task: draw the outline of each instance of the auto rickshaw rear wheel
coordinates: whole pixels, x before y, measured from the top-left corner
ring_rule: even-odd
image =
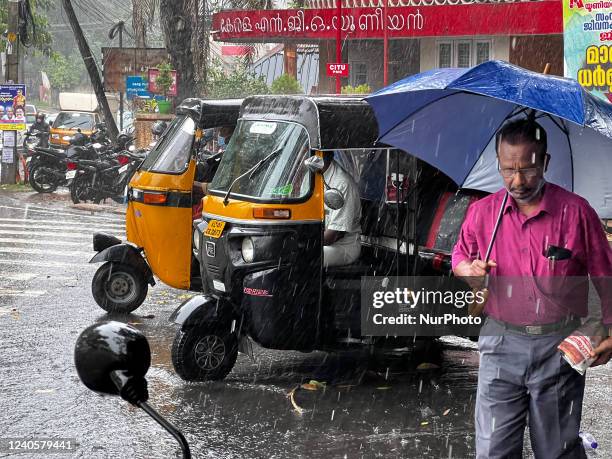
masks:
[[[139,307],[145,300],[148,290],[148,285],[142,272],[130,265],[112,262],[107,262],[98,269],[92,280],[92,293],[95,300],[98,305],[107,312],[118,313],[130,313]]]
[[[238,338],[235,332],[231,332],[231,325],[223,323],[207,323],[184,329],[178,330],[172,348],[172,360],[175,371],[183,380],[194,381],[222,380],[229,373],[235,364],[238,352]]]

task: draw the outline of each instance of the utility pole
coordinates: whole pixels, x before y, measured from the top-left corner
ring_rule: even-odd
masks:
[[[8,5],[8,35],[11,51],[9,54],[7,51],[6,62],[6,80],[7,82],[11,81],[18,84],[19,78],[19,40],[17,37],[18,33],[19,15],[19,0],[9,0]]]
[[[123,122],[124,108],[124,104],[123,100],[124,94],[125,93],[121,92],[119,94],[120,99],[119,102],[120,130],[123,131]],[[119,27],[119,48],[122,49],[123,47],[123,31],[124,25],[122,21]],[[125,81],[125,77],[123,77],[124,83]]]
[[[14,84],[19,83],[19,55],[20,41],[18,36],[19,24],[19,0],[9,0],[8,5],[8,37],[9,45],[6,56],[6,81]],[[1,131],[3,138],[3,147],[1,152],[0,165],[0,184],[15,184],[16,180],[17,138],[17,131],[13,130]]]
[[[110,109],[104,90],[100,75],[90,48],[79,24],[70,0],[62,0],[62,4],[73,32],[80,52],[87,70],[89,74],[90,80],[97,98],[98,104],[102,111],[105,121],[107,127],[108,133],[112,140],[116,140],[118,133],[117,125]]]

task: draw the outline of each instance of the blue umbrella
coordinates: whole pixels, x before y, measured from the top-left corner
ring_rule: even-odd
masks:
[[[365,98],[373,108],[379,127],[379,142],[401,149],[435,166],[455,181],[460,187],[492,192],[498,191],[503,185],[497,166],[494,139],[496,131],[510,119],[527,116],[529,109],[536,109],[536,120],[546,129],[551,160],[546,179],[586,198],[602,218],[612,218],[612,105],[591,95],[574,80],[532,72],[502,61],[489,61],[468,69],[447,68],[428,71],[403,79]]]

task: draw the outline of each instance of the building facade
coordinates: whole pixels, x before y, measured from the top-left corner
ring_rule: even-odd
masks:
[[[503,60],[540,72],[547,62],[551,64],[550,74],[563,75],[563,28],[561,0],[387,0],[386,9],[382,0],[344,0],[340,17],[334,0],[310,0],[305,9],[233,11],[222,11],[213,16],[214,39],[218,41],[240,43],[281,43],[287,46],[298,44],[317,44],[319,52],[319,81],[312,92],[331,93],[335,88],[335,80],[327,76],[326,64],[336,62],[336,37],[339,24],[341,31],[342,62],[349,63],[349,77],[343,78],[342,85],[356,86],[366,84],[374,91],[384,86],[384,39],[388,44],[387,60],[388,84],[418,72],[441,67],[469,67],[491,59]]]

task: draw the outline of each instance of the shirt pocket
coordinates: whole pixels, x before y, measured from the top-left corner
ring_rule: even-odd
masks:
[[[576,263],[578,263],[573,252],[571,257],[566,259],[560,260],[550,259],[542,255],[542,262],[546,268],[543,270],[542,274],[536,277],[536,283],[540,290],[548,299],[556,302],[560,302],[572,296],[573,292],[578,288],[582,288],[586,276],[576,276]]]

